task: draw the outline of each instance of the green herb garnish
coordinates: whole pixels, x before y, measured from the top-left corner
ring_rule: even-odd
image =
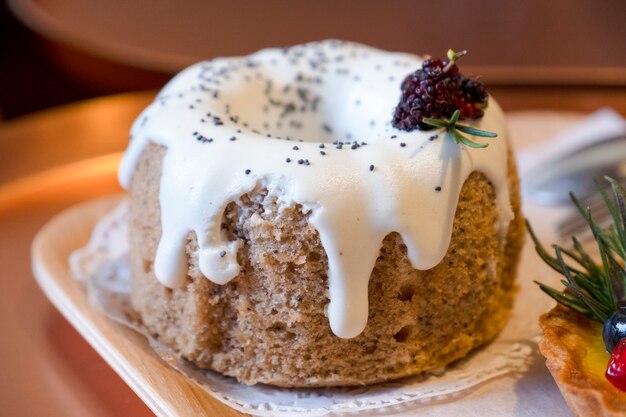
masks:
[[[472,148],[484,148],[488,146],[488,144],[478,143],[473,141],[459,133],[459,131],[476,136],[493,138],[498,136],[496,133],[485,131],[462,125],[456,124],[460,114],[460,110],[457,109],[452,115],[449,120],[434,118],[425,118],[421,121],[428,125],[446,129],[447,134],[458,144],[462,144]]]
[[[571,192],[570,196],[576,207],[590,228],[596,243],[601,264],[599,265],[586,251],[576,237],[572,237],[573,249],[569,250],[553,244],[554,256],[549,253],[539,241],[528,221],[526,223],[538,254],[552,268],[565,277],[561,281],[567,290],[563,292],[536,281],[542,290],[559,303],[597,322],[604,323],[611,314],[623,305],[626,300],[626,271],[623,266],[626,256],[626,192],[620,184],[610,177],[605,177],[611,186],[613,198],[597,184],[599,191],[611,215],[612,223],[609,227],[602,227],[593,219],[590,207],[584,207]]]

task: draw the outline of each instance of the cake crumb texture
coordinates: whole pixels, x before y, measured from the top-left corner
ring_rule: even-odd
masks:
[[[515,271],[524,235],[523,219],[520,213],[519,185],[512,160],[509,156],[509,186],[515,219],[511,222],[504,247],[500,244],[495,226],[497,214],[494,189],[483,173],[473,172],[462,187],[453,227],[452,240],[444,259],[434,268],[424,271],[415,270],[408,260],[406,247],[398,233],[390,233],[384,240],[369,283],[369,319],[363,334],[351,339],[341,339],[331,332],[326,311],[328,302],[327,259],[317,231],[307,220],[309,214],[300,205],[286,206],[280,199],[280,190],[257,189],[227,206],[222,227],[229,239],[242,241],[237,257],[242,270],[237,277],[225,285],[214,284],[199,272],[196,236],[191,232],[187,238],[189,272],[186,286],[170,290],[158,282],[153,271],[153,262],[161,234],[159,196],[162,161],[167,148],[150,143],[139,159],[132,183],[130,204],[131,234],[132,303],[150,333],[185,358],[199,365],[235,377],[244,384],[265,383],[284,387],[358,385],[380,382],[420,373],[463,357],[474,348],[494,338],[505,325],[513,303]]]

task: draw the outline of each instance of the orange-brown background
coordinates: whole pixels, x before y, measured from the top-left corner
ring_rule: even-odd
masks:
[[[57,165],[124,149],[129,124],[150,98],[150,93],[120,96],[34,114],[38,110],[107,94],[157,88],[175,71],[170,66],[149,62],[137,63],[106,54],[81,37],[51,38],[43,31],[37,34],[17,21],[4,2],[0,3],[0,416],[150,416],[151,412],[43,296],[30,273],[29,245],[35,233],[53,214],[79,201],[119,190],[112,172],[97,181],[65,180],[48,175],[49,181],[34,190],[23,186],[18,194],[8,195],[5,184]],[[373,1],[286,1],[202,0],[182,2],[167,0],[21,0],[61,8],[83,3],[64,28],[85,27],[105,31],[104,37],[125,46],[156,45],[177,55],[175,68],[196,59],[242,54],[261,48],[328,38],[343,38],[393,50],[438,54],[450,47],[471,50],[462,66],[477,74],[483,74],[490,91],[507,110],[538,109],[590,111],[610,105],[626,116],[626,0],[593,0]]]
[[[64,35],[36,26],[40,38],[13,19],[4,3],[0,11],[0,107],[6,119],[54,105],[107,93],[156,88],[169,78],[174,70],[197,59],[226,55],[245,54],[263,47],[291,44],[327,38],[349,39],[388,49],[440,54],[450,47],[471,51],[462,65],[483,76],[506,109],[544,108],[592,110],[602,105],[612,105],[626,114],[626,3],[622,0],[598,0],[456,1],[452,0],[338,1],[332,0],[302,1],[268,0],[260,2],[241,0],[136,1],[110,0],[105,2],[85,1],[83,7],[70,6],[81,2],[69,0],[28,0],[68,17]],[[137,63],[98,49],[98,45],[86,38],[70,35],[83,31],[97,33],[123,48],[157,47],[171,55],[173,64],[167,65],[150,59]],[[56,39],[40,42],[41,37]]]

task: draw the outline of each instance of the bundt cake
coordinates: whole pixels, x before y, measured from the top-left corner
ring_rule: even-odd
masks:
[[[515,293],[515,273],[523,232],[516,172],[507,140],[503,112],[493,100],[467,125],[499,134],[484,149],[456,143],[444,129],[411,129],[391,123],[408,74],[424,62],[415,55],[385,52],[358,44],[338,41],[326,41],[279,49],[269,49],[244,57],[217,59],[196,64],[174,77],[136,121],[120,170],[120,181],[130,192],[132,303],[146,329],[156,338],[196,365],[231,376],[246,384],[263,383],[286,387],[364,385],[412,375],[448,364],[495,337],[507,321]]]

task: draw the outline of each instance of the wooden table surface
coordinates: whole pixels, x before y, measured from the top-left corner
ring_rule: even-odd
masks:
[[[95,164],[76,164],[64,171],[54,167],[121,150],[125,147],[131,122],[151,98],[151,94],[136,94],[101,99],[44,112],[0,125],[0,268],[1,273],[0,316],[0,416],[64,416],[91,417],[120,416],[137,417],[154,415],[48,301],[36,284],[30,271],[30,247],[33,236],[44,223],[64,208],[84,200],[121,191],[110,171]],[[93,171],[76,181],[71,174],[80,168]]]
[[[115,158],[101,156],[123,151],[126,145],[130,124],[155,93],[147,92],[106,97],[49,110],[0,124],[0,267],[2,271],[0,301],[0,414],[10,416],[139,416],[153,415],[141,401],[49,303],[37,286],[30,271],[29,249],[33,235],[49,218],[66,207],[91,198],[121,191],[112,172],[111,162]],[[610,91],[595,89],[587,95],[571,91],[533,95],[520,91],[494,91],[506,110],[519,107],[515,103],[524,103],[523,107],[560,109],[560,103],[566,109],[588,111],[609,103],[626,115],[626,97],[613,97]]]

